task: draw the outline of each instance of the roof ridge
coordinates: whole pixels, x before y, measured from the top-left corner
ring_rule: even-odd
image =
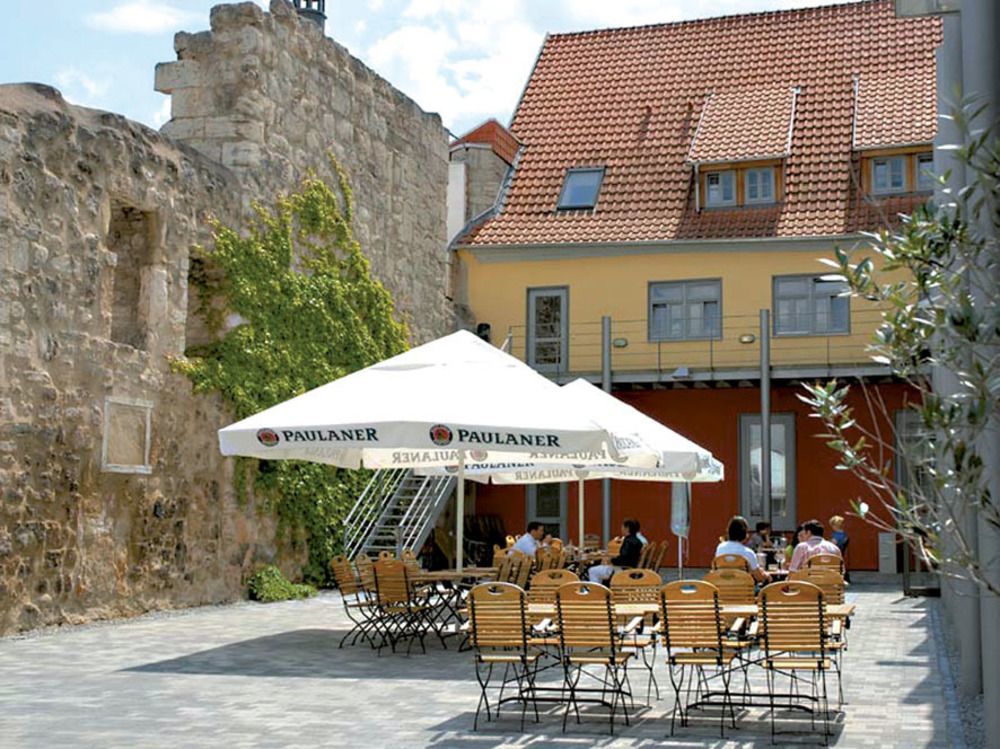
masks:
[[[611,32],[623,32],[711,23],[733,19],[748,19],[766,16],[787,16],[797,14],[806,14],[834,9],[884,5],[891,6],[894,0],[848,0],[844,2],[828,2],[822,5],[774,10],[757,11],[745,13],[727,13],[722,15],[628,26],[613,26],[570,32],[550,32],[545,40],[588,36]]]

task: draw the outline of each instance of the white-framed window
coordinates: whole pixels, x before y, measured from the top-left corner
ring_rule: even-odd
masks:
[[[872,193],[877,194],[887,194],[904,192],[906,188],[906,156],[896,156],[873,158],[871,163]]]
[[[736,170],[706,172],[706,206],[715,206],[734,205],[736,201]]]
[[[544,287],[527,289],[527,363],[540,372],[565,372],[568,367],[568,327],[569,323],[568,310],[568,287]]]
[[[556,209],[563,210],[591,209],[595,207],[603,179],[604,173],[604,167],[598,168],[574,168],[567,171]]]
[[[849,297],[841,295],[847,291],[846,281],[828,280],[818,276],[777,276],[773,281],[774,335],[801,335],[843,333],[850,333],[850,308]]]
[[[151,443],[151,427],[153,403],[148,401],[130,398],[110,396],[105,399],[104,414],[104,425],[102,445],[102,471],[122,473],[149,474],[153,472],[150,461]]]
[[[649,284],[649,341],[721,338],[721,279],[665,282],[654,282]]]
[[[774,167],[761,167],[759,168],[749,168],[744,171],[744,182],[745,202],[749,204],[756,203],[774,203]]]
[[[934,171],[934,167],[933,152],[916,154],[916,182],[918,191],[933,191],[936,185],[936,177]]]

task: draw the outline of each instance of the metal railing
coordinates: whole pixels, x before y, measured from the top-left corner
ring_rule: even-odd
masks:
[[[403,549],[419,550],[444,506],[456,486],[456,478],[452,476],[424,476],[416,493],[396,527],[396,548],[397,556],[401,556]]]
[[[609,345],[612,370],[616,376],[643,373],[655,375],[658,379],[683,378],[711,379],[734,373],[755,371],[759,368],[760,352],[759,314],[722,316],[716,335],[676,339],[657,336],[648,319],[612,319],[610,341],[605,344],[600,320],[571,321],[566,332],[565,359],[560,356],[555,362],[533,361],[527,350],[527,328],[523,324],[509,328],[510,353],[534,366],[540,371],[560,381],[577,376],[595,376],[601,373],[604,348]],[[848,331],[840,332],[785,332],[780,329],[780,322],[772,326],[770,341],[772,367],[827,368],[873,364],[867,349],[875,330],[882,321],[882,311],[875,308],[852,310]],[[802,326],[816,328],[828,320],[798,315],[794,321]],[[680,321],[686,329],[688,320]]]
[[[344,522],[344,554],[352,560],[364,547],[388,505],[396,494],[399,486],[408,473],[407,469],[380,469],[375,472],[350,511]]]

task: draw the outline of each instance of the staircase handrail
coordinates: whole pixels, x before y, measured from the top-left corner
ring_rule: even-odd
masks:
[[[354,558],[364,547],[368,540],[378,527],[378,523],[386,513],[386,505],[391,504],[395,497],[399,486],[406,476],[408,469],[378,469],[368,483],[344,522],[344,550],[348,558]]]

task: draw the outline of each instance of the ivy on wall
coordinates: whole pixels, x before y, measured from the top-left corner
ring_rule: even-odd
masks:
[[[194,249],[190,278],[199,301],[199,310],[218,337],[212,344],[191,348],[174,366],[193,381],[196,393],[219,392],[238,420],[407,349],[408,328],[397,319],[391,294],[373,275],[352,230],[353,198],[345,173],[331,156],[338,180],[336,188],[315,177],[305,179],[298,193],[279,197],[273,210],[254,205],[255,217],[246,235],[214,221],[212,250]],[[304,578],[320,584],[328,580],[330,557],[339,550],[342,540],[342,521],[371,474],[366,471],[349,471],[302,461],[256,461],[241,458],[236,471],[238,496],[245,497],[249,479],[255,491],[275,513],[281,530],[295,547],[306,542],[309,553]],[[223,333],[226,319],[239,323]]]

